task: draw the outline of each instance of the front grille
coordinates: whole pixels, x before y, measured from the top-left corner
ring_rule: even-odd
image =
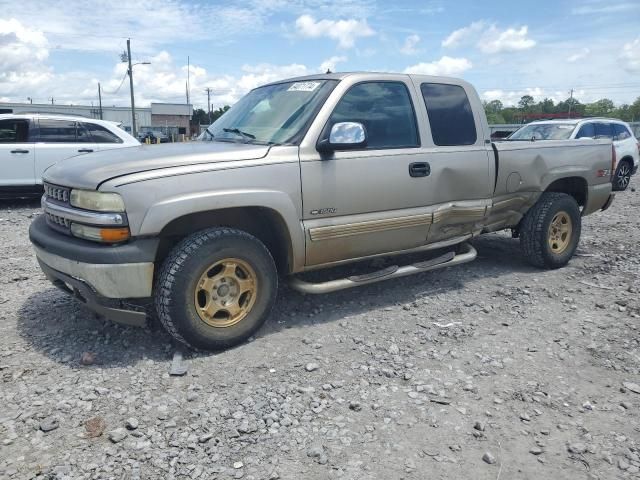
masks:
[[[50,199],[57,201],[57,202],[68,203],[70,198],[70,190],[69,188],[57,186],[44,183],[44,189],[45,195]]]
[[[52,224],[56,226],[62,227],[66,229],[70,228],[71,223],[70,220],[64,218],[59,216],[54,215],[48,212],[45,212],[46,217],[49,224]]]

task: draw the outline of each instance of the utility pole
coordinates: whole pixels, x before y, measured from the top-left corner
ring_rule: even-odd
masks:
[[[130,45],[130,39],[127,39],[127,45],[128,67],[128,73],[130,80],[130,92],[131,100],[132,122],[132,136],[136,137],[136,125],[135,112],[134,89],[132,70],[131,54]]]
[[[54,105],[54,99],[55,98],[51,97],[51,104]]]
[[[188,55],[188,61],[187,80],[186,98],[187,102],[185,103],[189,104],[190,102],[190,59]]]
[[[99,81],[98,83],[98,87],[99,105],[99,112],[100,118],[102,121],[103,117],[103,114],[101,96],[101,86]]]
[[[573,97],[574,89],[571,89],[570,92],[570,97],[569,106],[568,117],[570,120],[571,116],[571,112],[573,104]]]
[[[210,124],[211,122],[211,106],[210,97],[211,89],[210,87],[206,87],[205,91],[207,92],[208,106],[208,118]]]

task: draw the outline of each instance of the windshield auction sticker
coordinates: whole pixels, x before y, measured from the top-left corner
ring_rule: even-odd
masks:
[[[287,91],[309,92],[313,92],[322,82],[307,81],[309,82],[298,82],[294,83],[289,87]]]

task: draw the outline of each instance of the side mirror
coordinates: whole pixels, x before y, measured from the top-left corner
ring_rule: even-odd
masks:
[[[339,122],[332,126],[328,139],[321,140],[317,145],[317,150],[323,153],[327,153],[339,150],[362,148],[367,145],[366,132],[364,126],[358,122]]]

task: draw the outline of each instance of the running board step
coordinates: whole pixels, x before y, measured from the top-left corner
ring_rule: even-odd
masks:
[[[410,275],[466,263],[474,260],[477,256],[477,252],[473,246],[465,243],[460,246],[460,253],[448,252],[440,256],[429,260],[400,267],[396,265],[385,268],[381,270],[366,274],[347,277],[345,278],[316,283],[308,282],[292,276],[289,280],[290,287],[300,292],[310,294],[323,294],[381,281]]]

